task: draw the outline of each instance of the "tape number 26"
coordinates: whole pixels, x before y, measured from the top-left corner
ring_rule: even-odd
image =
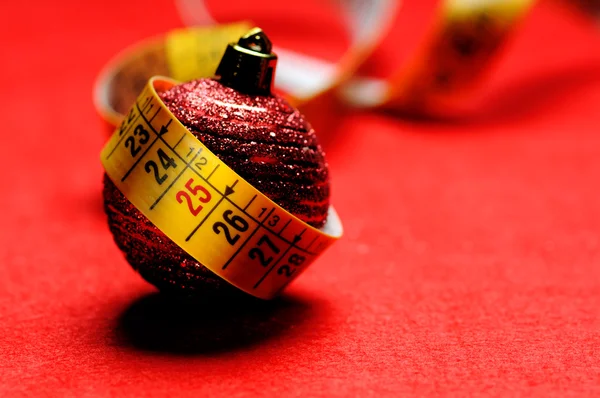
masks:
[[[223,218],[226,224],[220,221],[213,224],[213,231],[217,234],[223,232],[228,243],[232,246],[239,240],[240,236],[239,234],[232,235],[229,229],[229,226],[236,230],[240,232],[245,232],[249,227],[248,223],[245,219],[238,215],[234,215],[232,210],[226,210],[223,214]]]

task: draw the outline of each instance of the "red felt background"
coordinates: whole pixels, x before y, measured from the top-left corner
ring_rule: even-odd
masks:
[[[160,295],[131,270],[112,241],[101,206],[101,167],[97,156],[107,134],[90,101],[92,86],[99,69],[113,54],[138,40],[182,25],[171,0],[94,2],[6,1],[0,5],[1,77],[0,209],[0,396],[385,396],[410,395],[599,396],[600,388],[600,31],[592,24],[547,2],[537,6],[524,22],[482,89],[477,112],[449,122],[400,119],[391,114],[351,112],[327,135],[335,203],[346,228],[345,238],[335,245],[278,300],[260,305],[207,303],[182,308]],[[256,20],[267,27],[277,43],[337,51],[344,38],[337,29],[301,40],[275,14]],[[409,46],[410,24],[418,25],[419,3],[410,1],[395,34]],[[396,51],[388,49],[374,58],[368,69],[387,70]]]

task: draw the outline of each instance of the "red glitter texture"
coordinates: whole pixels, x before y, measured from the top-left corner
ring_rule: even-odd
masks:
[[[278,96],[248,96],[208,78],[179,85],[159,95],[176,117],[215,154],[242,177],[275,202],[301,219],[316,227],[321,227],[325,222],[329,205],[328,167],[314,131],[299,112]],[[162,290],[174,290],[187,293],[233,293],[237,290],[215,275],[195,260],[167,237],[133,206],[105,175],[104,201],[110,229],[118,246],[124,253],[129,263],[148,281]]]

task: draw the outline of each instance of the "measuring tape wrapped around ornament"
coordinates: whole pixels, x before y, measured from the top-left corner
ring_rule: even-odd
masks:
[[[192,292],[212,285],[221,286],[220,279],[256,297],[270,299],[296,277],[342,234],[341,222],[330,204],[327,167],[314,133],[301,114],[281,98],[270,94],[277,58],[271,51],[270,43],[262,31],[254,29],[235,44],[229,44],[217,71],[217,80],[205,79],[177,86],[175,81],[158,77],[150,79],[135,103],[102,151],[101,157],[107,176],[104,193],[110,227],[120,248],[125,252],[129,261],[147,280],[161,288]],[[286,210],[268,197],[285,204]]]

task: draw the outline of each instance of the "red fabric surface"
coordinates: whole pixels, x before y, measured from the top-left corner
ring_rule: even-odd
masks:
[[[327,136],[335,203],[347,233],[279,299],[259,306],[211,302],[181,310],[132,271],[112,241],[101,206],[101,166],[97,156],[107,134],[91,103],[91,90],[96,74],[109,57],[136,40],[182,25],[170,0],[115,2],[4,2],[0,7],[2,52],[1,74],[2,168],[0,276],[0,396],[388,396],[409,395],[600,396],[600,185],[600,34],[592,24],[544,3],[529,15],[481,91],[477,111],[465,118],[446,122],[399,119],[391,115],[363,112],[348,114]],[[298,41],[274,18],[265,22],[278,43]],[[389,49],[371,62],[389,60]]]

